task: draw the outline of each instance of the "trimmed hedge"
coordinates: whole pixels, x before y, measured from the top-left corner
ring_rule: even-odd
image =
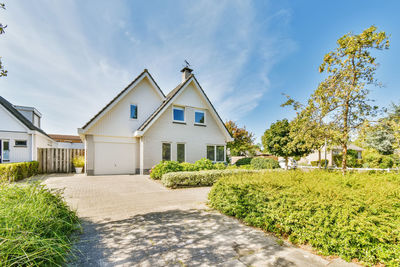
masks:
[[[236,161],[235,164],[237,166],[245,165],[249,165],[250,164],[252,159],[254,158],[250,157],[244,157],[246,158],[242,158]]]
[[[36,160],[31,162],[9,163],[0,164],[0,182],[3,181],[13,182],[27,178],[34,175],[38,174],[38,170],[39,164]]]
[[[292,172],[267,172],[260,174],[245,174],[221,177],[214,185],[209,195],[210,204],[214,208],[228,215],[234,216],[249,224],[288,238],[292,242],[298,244],[308,244],[312,246],[324,255],[338,255],[349,261],[355,258],[365,264],[384,264],[388,266],[400,266],[400,177],[397,173],[383,174],[353,173],[344,176],[338,172],[311,171],[311,172],[294,171]]]
[[[189,172],[180,172],[168,173],[163,175],[161,180],[164,186],[171,188],[188,187],[211,186],[221,177],[229,175],[233,175],[249,173],[261,172],[257,170],[235,169],[227,169],[225,170],[212,170]]]
[[[255,169],[273,169],[280,168],[279,162],[273,159],[269,158],[256,157],[251,160],[251,166]]]
[[[326,167],[329,163],[329,160],[321,159],[323,160],[320,160],[320,166],[323,167],[326,165]],[[314,167],[318,166],[318,161],[319,163],[318,159],[317,161],[312,161],[310,162],[312,167],[313,165]]]

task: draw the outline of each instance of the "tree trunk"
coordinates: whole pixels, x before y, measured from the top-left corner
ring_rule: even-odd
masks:
[[[345,103],[345,109],[343,115],[344,122],[343,124],[342,149],[343,147],[342,157],[343,155],[342,162],[342,172],[344,176],[346,174],[347,164],[347,151],[348,133],[349,132],[348,125],[348,120],[349,106],[349,102],[348,99]]]
[[[347,170],[347,143],[345,143],[343,144],[343,148],[342,157],[343,155],[342,162],[342,171],[343,175],[345,175]]]
[[[321,151],[319,148],[318,153],[318,168],[321,169]]]

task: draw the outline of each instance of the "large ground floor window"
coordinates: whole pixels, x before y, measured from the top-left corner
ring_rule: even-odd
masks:
[[[185,162],[185,144],[183,143],[178,143],[177,146],[177,161],[180,162]]]
[[[170,161],[171,159],[171,144],[169,143],[162,143],[162,160],[165,161]]]
[[[208,145],[207,148],[207,159],[208,159],[214,162],[224,162],[225,160],[225,148],[224,146],[216,145]]]

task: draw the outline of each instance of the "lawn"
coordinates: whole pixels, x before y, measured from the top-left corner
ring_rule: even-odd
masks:
[[[60,266],[66,261],[66,257],[71,249],[71,235],[75,230],[79,229],[79,223],[75,212],[71,211],[63,200],[59,192],[51,191],[40,185],[28,185],[0,184],[0,266]]]
[[[395,173],[389,174],[377,174],[357,173],[344,176],[339,173],[318,171],[310,172],[290,171],[288,172],[268,172],[256,174],[247,174],[224,177],[217,181],[212,188],[209,197],[211,206],[228,215],[234,216],[249,224],[289,239],[292,243],[310,245],[323,255],[337,255],[349,261],[355,259],[367,265],[377,264],[381,263],[390,266],[400,266],[400,175]]]

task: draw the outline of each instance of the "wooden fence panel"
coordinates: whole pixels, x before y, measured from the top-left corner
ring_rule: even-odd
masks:
[[[73,162],[73,158],[79,156],[85,156],[85,149],[75,149],[53,148],[38,148],[38,152],[37,159],[39,163],[39,171],[42,173],[70,173],[74,171]]]

